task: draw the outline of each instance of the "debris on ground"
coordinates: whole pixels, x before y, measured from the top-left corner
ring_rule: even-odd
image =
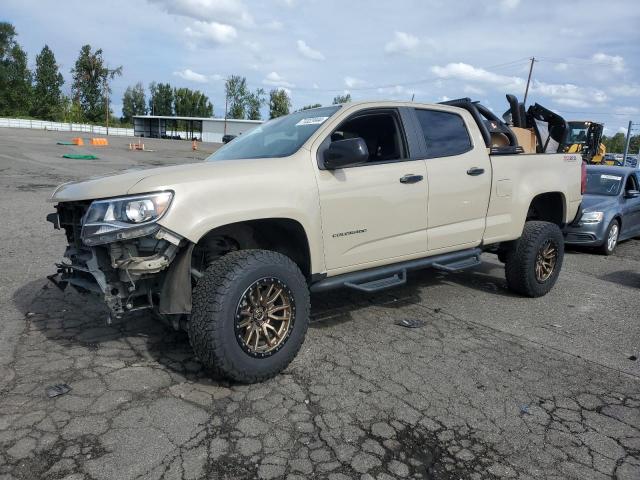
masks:
[[[72,388],[67,384],[58,384],[51,386],[47,387],[45,391],[48,397],[48,398],[52,398],[63,395],[69,392]]]
[[[417,319],[404,319],[397,322],[396,321],[396,325],[397,325],[408,328],[419,328],[425,326],[425,322],[421,320]]]
[[[85,159],[87,160],[98,159],[98,157],[94,155],[88,154],[66,154],[62,155],[63,158],[72,159]]]

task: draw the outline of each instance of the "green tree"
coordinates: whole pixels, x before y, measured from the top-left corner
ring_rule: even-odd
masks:
[[[152,82],[149,87],[150,94],[149,107],[149,112],[153,115],[159,115],[170,116],[174,114],[173,108],[174,104],[174,91],[170,84],[156,83]]]
[[[232,75],[225,81],[225,91],[228,104],[227,111],[227,117],[234,119],[241,119],[245,118],[247,102],[248,90],[245,77],[241,77],[237,75]]]
[[[319,103],[315,103],[315,104],[306,105],[301,108],[300,111],[311,109],[321,107],[323,106]]]
[[[347,103],[351,101],[351,97],[350,93],[347,93],[343,95],[338,95],[334,98],[332,103],[335,104],[333,105],[338,104]]]
[[[85,119],[92,122],[98,122],[105,119],[107,107],[107,98],[111,91],[109,81],[122,73],[122,66],[111,70],[105,65],[102,48],[92,52],[90,45],[84,45],[81,49],[79,55],[71,72],[73,79],[72,91],[74,100],[80,104]]]
[[[12,24],[5,22],[0,22],[0,115],[13,116],[23,116],[29,114],[32,95],[32,76],[27,64],[27,57],[26,53],[15,40],[16,32]]]
[[[122,103],[123,101],[122,114],[122,121],[128,123],[132,123],[132,117],[136,115],[146,115],[147,111],[145,93],[143,83],[139,82],[134,86],[128,86],[123,96]]]
[[[174,90],[174,110],[176,116],[213,117],[213,106],[206,95],[198,90],[192,90],[188,88],[178,88]]]
[[[623,132],[619,132],[614,135],[610,137],[603,136],[602,140],[606,147],[607,152],[612,153],[623,153],[624,151],[626,136]]]
[[[286,90],[282,89],[272,89],[270,92],[269,109],[270,119],[276,118],[285,115],[289,114],[291,106],[291,101],[288,94]]]
[[[247,119],[252,120],[261,120],[261,110],[262,106],[266,103],[265,94],[265,90],[261,88],[257,88],[254,92],[248,94],[246,98],[247,110]]]
[[[33,95],[32,116],[43,119],[52,120],[59,118],[62,110],[62,97],[61,88],[64,82],[63,76],[60,72],[53,52],[46,44],[36,58],[35,82],[33,90]]]

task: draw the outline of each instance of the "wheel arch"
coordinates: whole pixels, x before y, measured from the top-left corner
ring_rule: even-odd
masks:
[[[566,198],[563,192],[555,191],[551,192],[540,193],[533,197],[529,205],[525,221],[535,220],[546,221],[556,224],[561,228],[565,225],[567,206]]]
[[[204,246],[214,238],[225,237],[235,242],[240,250],[260,248],[279,252],[291,258],[298,266],[306,278],[310,278],[312,271],[312,265],[311,254],[308,236],[302,224],[295,219],[280,217],[274,217],[241,221],[213,228],[204,234],[196,243],[196,247]]]

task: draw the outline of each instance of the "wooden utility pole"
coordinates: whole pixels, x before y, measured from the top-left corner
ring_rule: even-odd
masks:
[[[530,83],[532,75],[533,68],[535,61],[535,57],[531,57],[530,62],[531,60],[530,67],[527,82],[524,96],[523,105],[527,106],[526,105]]]

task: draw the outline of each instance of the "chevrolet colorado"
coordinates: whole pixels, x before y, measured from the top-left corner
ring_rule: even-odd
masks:
[[[310,293],[343,287],[371,293],[406,283],[407,271],[429,267],[453,272],[479,264],[482,251],[494,251],[505,264],[507,285],[511,290],[532,298],[546,294],[557,280],[564,257],[562,227],[576,217],[581,200],[581,157],[576,154],[552,153],[561,132],[553,121],[531,108],[533,130],[511,127],[480,104],[466,98],[440,104],[423,104],[404,102],[360,102],[305,110],[274,119],[227,143],[204,162],[129,172],[60,185],[50,198],[58,210],[47,218],[68,237],[65,259],[51,279],[62,288],[70,285],[79,291],[100,295],[113,316],[148,308],[175,327],[186,329],[197,357],[217,374],[242,382],[259,382],[277,374],[291,362],[303,344],[309,319]]]

